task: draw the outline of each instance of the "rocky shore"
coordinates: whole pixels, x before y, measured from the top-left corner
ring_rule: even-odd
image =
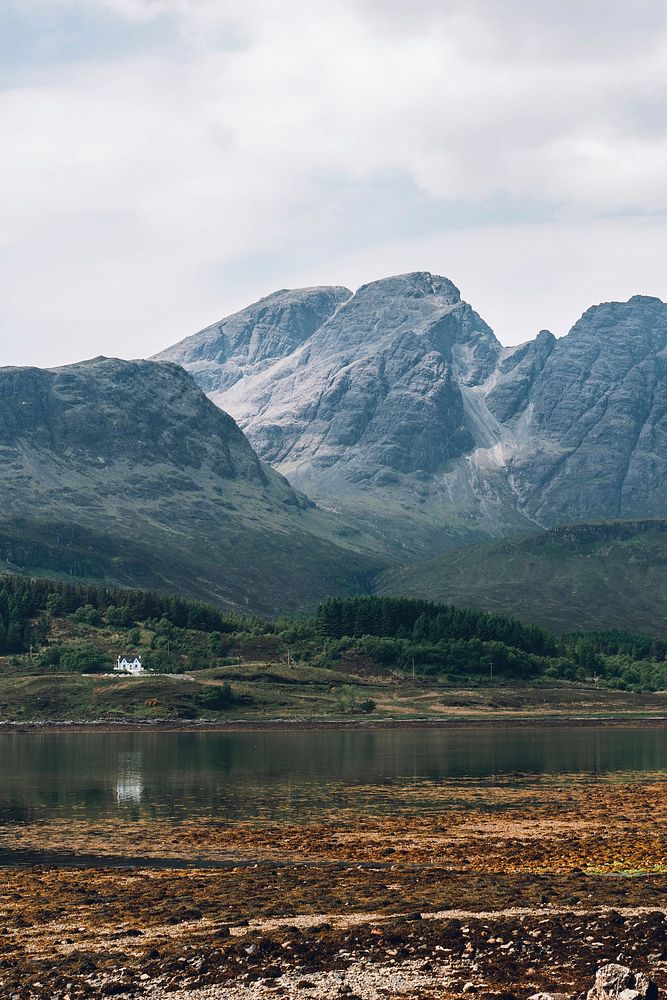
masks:
[[[83,818],[5,824],[0,830],[0,852],[59,851],[89,868],[6,867],[0,885],[0,996],[20,1000],[59,1000],[102,997],[249,998],[276,997],[444,1000],[465,995],[523,1000],[539,992],[584,997],[601,966],[616,962],[667,988],[667,784],[662,780],[589,780],[575,775],[562,781],[518,777],[491,787],[447,782],[417,789],[357,789],[358,807],[322,815],[317,822],[234,821],[205,817],[166,820],[140,814],[122,819]],[[104,865],[112,855],[126,868]]]
[[[573,715],[571,710],[552,715],[542,707],[530,706],[523,711],[495,711],[485,716],[465,711],[440,717],[388,718],[295,718],[207,720],[203,719],[143,719],[45,720],[23,721],[7,719],[0,720],[0,732],[96,732],[222,732],[288,730],[351,730],[483,728],[496,728],[503,723],[513,728],[522,726],[575,727],[603,727],[664,728],[667,723],[667,703],[658,695],[651,695],[652,704],[641,703],[634,707],[622,706],[614,714],[590,714],[589,706],[582,703],[580,716]]]

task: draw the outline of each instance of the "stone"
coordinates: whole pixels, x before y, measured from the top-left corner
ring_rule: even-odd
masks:
[[[264,297],[257,302],[156,355],[155,360],[176,362],[188,368],[205,391],[220,392],[229,388],[261,366],[283,357],[299,347],[353,294],[350,290],[342,287],[313,287],[293,290],[280,290]]]
[[[658,1000],[658,987],[642,973],[634,973],[629,967],[615,963],[610,963],[599,968],[596,974],[594,985],[587,995],[587,1000],[632,1000]]]

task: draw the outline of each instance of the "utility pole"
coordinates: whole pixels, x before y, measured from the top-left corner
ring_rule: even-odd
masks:
[[[292,665],[291,653],[288,647],[287,652],[287,665],[290,666]]]
[[[490,676],[491,682],[493,679],[493,660],[491,660],[490,663]]]
[[[415,678],[415,659],[413,655],[412,660],[412,671],[413,681]]]

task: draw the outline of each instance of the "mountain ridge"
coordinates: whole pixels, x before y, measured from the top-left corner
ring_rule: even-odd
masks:
[[[366,550],[363,538],[294,490],[283,476],[262,464],[234,420],[210,401],[183,368],[174,364],[100,358],[55,369],[0,368],[0,558],[8,569],[31,572],[38,568],[52,572],[209,598],[225,606],[273,612],[301,606],[336,591],[353,592],[364,586],[376,555]]]
[[[564,338],[542,330],[533,341],[505,349],[451,281],[422,270],[367,283],[329,312],[306,339],[260,368],[248,371],[232,385],[208,388],[211,398],[235,417],[262,459],[275,466],[316,501],[339,510],[385,541],[394,554],[413,552],[416,556],[481,539],[586,518],[646,517],[667,514],[667,465],[662,458],[667,440],[662,372],[667,341],[667,306],[655,296],[635,295],[627,303],[605,303],[589,308]],[[322,294],[323,288],[293,291],[292,296]],[[189,365],[175,348],[166,354]]]

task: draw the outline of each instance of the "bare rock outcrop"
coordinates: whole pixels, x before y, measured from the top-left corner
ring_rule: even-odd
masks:
[[[587,1000],[658,1000],[658,988],[645,974],[633,972],[629,967],[614,963],[610,963],[600,968],[597,972],[594,987],[588,992]]]
[[[596,974],[594,985],[587,993],[587,1000],[658,1000],[659,994],[657,986],[643,973],[635,973],[629,967],[614,963],[609,963],[599,968]],[[567,994],[539,992],[530,996],[527,1000],[570,1000]]]
[[[314,500],[346,512],[367,526],[382,514],[382,534],[416,553],[445,551],[463,535],[470,540],[590,519],[667,517],[667,302],[640,294],[624,302],[601,303],[587,310],[567,335],[558,340],[546,330],[524,345],[505,349],[448,278],[419,271],[371,282],[354,292],[338,287],[279,291],[158,355],[186,366],[212,400],[235,418],[262,460],[274,466]],[[407,519],[413,520],[412,539],[405,538]]]

